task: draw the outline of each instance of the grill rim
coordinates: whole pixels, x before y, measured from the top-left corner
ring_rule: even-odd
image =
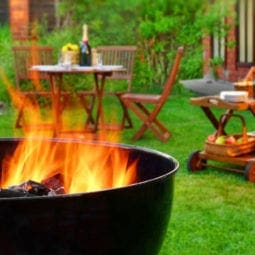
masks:
[[[142,181],[138,181],[134,183],[125,186],[119,187],[108,188],[92,191],[86,192],[82,192],[70,194],[57,194],[53,196],[46,196],[24,197],[6,197],[0,198],[0,202],[2,200],[42,200],[46,199],[48,200],[52,199],[71,198],[76,198],[91,194],[92,195],[98,193],[98,194],[108,192],[115,192],[128,189],[133,189],[140,186],[148,185],[152,183],[161,182],[163,181],[171,175],[175,174],[175,172],[179,169],[180,165],[178,160],[166,153],[153,149],[147,147],[132,145],[121,143],[117,143],[101,141],[87,141],[79,139],[71,138],[48,138],[32,137],[34,138],[16,137],[11,138],[9,137],[2,137],[0,140],[0,145],[5,142],[18,143],[26,140],[41,141],[47,141],[61,143],[76,143],[92,145],[97,145],[101,146],[118,148],[127,150],[131,151],[142,152],[148,154],[152,154],[153,156],[157,156],[165,159],[169,161],[174,167],[168,167],[172,170],[166,169],[165,168],[166,174],[160,174],[159,176]]]

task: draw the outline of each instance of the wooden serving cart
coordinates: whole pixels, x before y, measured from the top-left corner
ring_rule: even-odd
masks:
[[[205,149],[203,151],[197,150],[191,153],[187,163],[187,167],[189,171],[193,172],[205,169],[208,166],[225,170],[244,174],[245,179],[252,182],[255,182],[255,144],[253,141],[249,143],[248,142],[247,146],[243,145],[236,148],[238,152],[238,148],[240,153],[229,155],[225,153],[217,153],[213,147],[210,147],[210,150],[206,149],[207,141],[205,145]],[[255,99],[251,98],[243,102],[232,103],[221,99],[220,96],[207,96],[203,97],[190,98],[191,105],[200,106],[203,111],[216,130],[217,133],[220,129],[223,134],[225,125],[232,116],[238,114],[234,114],[235,111],[250,111],[255,117]],[[225,113],[218,119],[213,111],[212,108],[219,108],[225,110]],[[242,119],[243,129],[243,135],[246,136],[246,127],[244,122]],[[207,163],[211,161],[226,163],[219,166],[217,164]],[[250,135],[255,139],[255,133]],[[229,167],[226,165],[230,165]]]

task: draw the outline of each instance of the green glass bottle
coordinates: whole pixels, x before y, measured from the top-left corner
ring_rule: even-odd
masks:
[[[80,65],[83,66],[91,66],[91,48],[89,44],[88,35],[88,27],[85,23],[83,26],[83,34],[82,41],[80,45]]]

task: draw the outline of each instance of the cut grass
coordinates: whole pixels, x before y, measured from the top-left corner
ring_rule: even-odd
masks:
[[[255,233],[255,224],[253,221],[255,214],[255,205],[254,201],[255,193],[254,184],[246,182],[242,174],[222,171],[208,168],[203,171],[191,174],[187,170],[187,160],[191,152],[195,150],[203,150],[204,142],[207,136],[215,131],[211,124],[199,107],[189,105],[189,98],[195,95],[183,89],[179,92],[176,88],[161,113],[160,117],[167,125],[172,132],[172,138],[166,143],[162,143],[155,138],[150,132],[145,133],[142,139],[134,144],[153,148],[170,154],[180,161],[180,168],[176,175],[175,190],[172,213],[164,244],[159,255],[196,255],[223,254],[227,255],[238,254],[255,254],[255,248],[253,244],[253,237]],[[248,130],[254,130],[254,118],[250,112],[238,112],[246,118]],[[241,133],[240,124],[233,121],[228,126],[230,131]],[[125,134],[124,142],[131,143],[128,139],[135,130],[127,130]],[[223,111],[217,110],[215,115],[219,116]]]
[[[202,150],[206,137],[214,131],[212,126],[199,107],[190,105],[189,100],[194,94],[179,86],[175,88],[173,92],[159,116],[172,132],[172,136],[168,142],[163,143],[159,140],[148,130],[140,140],[133,143],[130,139],[141,123],[131,114],[135,126],[134,129],[127,129],[122,132],[120,142],[123,143],[152,148],[169,154],[176,158],[180,164],[180,168],[176,174],[174,199],[170,221],[160,255],[212,255],[216,254],[231,255],[235,254],[250,255],[255,254],[254,238],[255,230],[255,224],[252,219],[255,219],[255,202],[254,204],[255,191],[254,184],[245,181],[243,175],[230,172],[226,172],[209,168],[199,172],[191,173],[187,172],[187,160],[191,152],[195,150]],[[9,107],[4,115],[0,116],[0,136],[5,137],[20,136],[21,132],[13,130],[13,126],[15,115],[11,107]],[[246,119],[249,130],[255,130],[255,124],[253,116],[248,112],[240,112]],[[110,116],[113,111],[120,111],[118,107],[107,108],[110,105],[106,103],[106,108]],[[234,122],[230,129],[240,133],[240,125]],[[84,118],[79,115],[72,115],[79,121]],[[223,111],[217,110],[217,116]]]

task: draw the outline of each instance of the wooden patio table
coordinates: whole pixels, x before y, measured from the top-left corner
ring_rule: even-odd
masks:
[[[110,65],[98,67],[94,66],[69,66],[69,67],[57,65],[38,65],[36,66],[32,66],[32,70],[45,73],[49,75],[50,82],[50,86],[52,97],[52,103],[54,119],[54,132],[56,136],[61,131],[62,125],[62,118],[61,114],[60,105],[61,92],[63,88],[63,76],[66,75],[82,74],[87,75],[94,75],[94,81],[95,91],[97,98],[97,107],[96,111],[95,122],[91,131],[94,132],[98,131],[99,125],[99,120],[101,125],[104,125],[104,121],[103,106],[102,102],[105,83],[106,78],[110,76],[115,72],[122,71],[126,71],[122,66]]]

